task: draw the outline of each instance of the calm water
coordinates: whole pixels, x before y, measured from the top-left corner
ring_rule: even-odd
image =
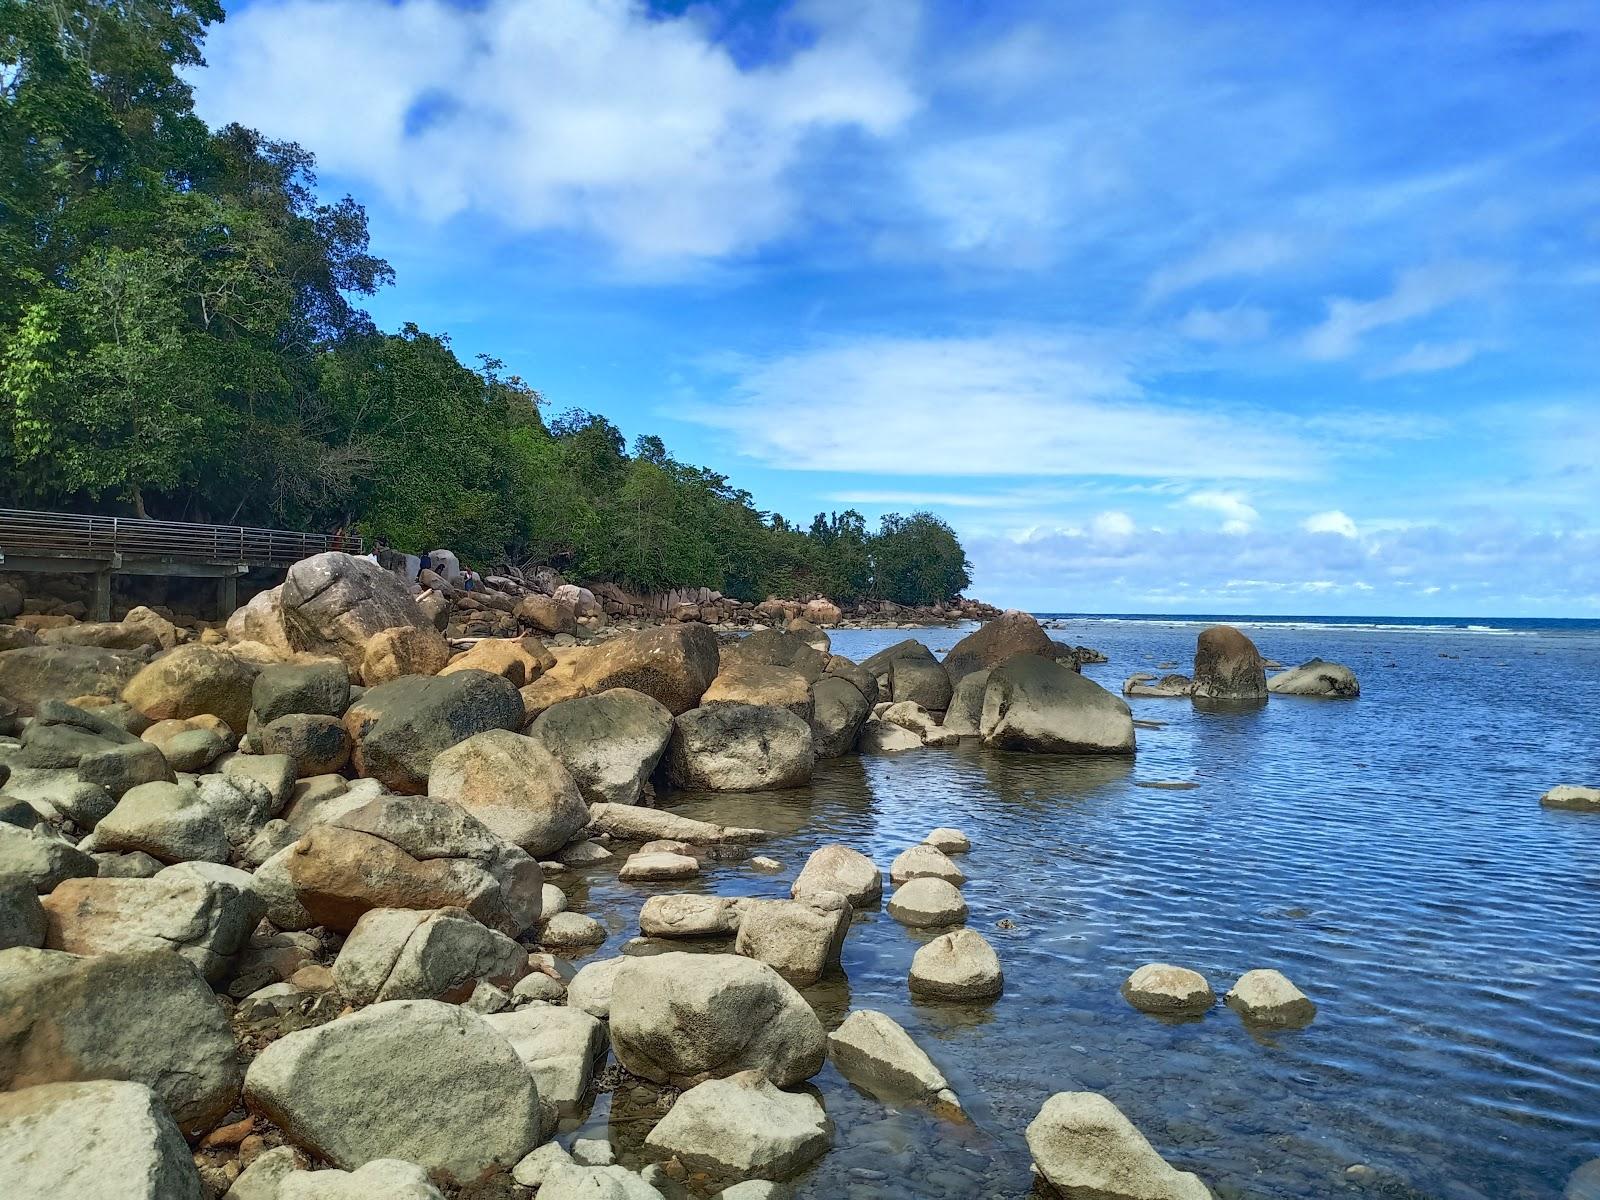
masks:
[[[838,1128],[835,1148],[797,1187],[803,1197],[1020,1197],[1031,1187],[1023,1130],[1051,1092],[1089,1088],[1109,1095],[1172,1162],[1201,1175],[1220,1198],[1360,1196],[1465,1200],[1550,1200],[1600,1143],[1600,818],[1542,811],[1536,799],[1551,784],[1600,780],[1600,630],[1583,626],[1505,631],[1270,624],[1250,629],[1265,655],[1290,665],[1317,654],[1352,666],[1365,689],[1354,703],[1276,698],[1258,711],[1210,715],[1181,700],[1134,700],[1134,716],[1166,722],[1140,731],[1137,761],[1122,763],[991,753],[971,745],[825,763],[809,790],[777,795],[672,798],[689,815],[768,828],[785,873],[771,877],[723,864],[692,886],[718,893],[781,896],[813,847],[840,840],[887,864],[938,824],[964,828],[975,845],[963,862],[971,924],[994,943],[1007,973],[1004,997],[980,1008],[912,1001],[905,976],[921,936],[879,911],[856,919],[844,951],[845,977],[806,993],[831,1029],[852,1006],[883,1009],[904,1024],[942,1067],[973,1117],[969,1127],[885,1107],[855,1091],[830,1065],[813,1081]],[[1133,1011],[1117,993],[1131,969],[1157,959],[1202,970],[1219,995],[1246,968],[1279,967],[1320,1005],[1317,1021],[1301,1032],[1253,1035],[1224,1007],[1199,1020],[1173,1024]],[[1111,660],[1085,672],[1115,690],[1125,675],[1171,661],[1187,671],[1197,624],[1074,619],[1054,637],[1103,649]],[[614,863],[559,882],[613,931],[603,955],[637,933],[637,911],[649,889],[617,884]],[[629,1151],[649,1127],[624,1097],[602,1096],[588,1123]],[[909,633],[840,631],[834,650],[859,659]],[[941,654],[966,630],[916,633]],[[1194,791],[1150,790],[1138,781],[1193,780]]]

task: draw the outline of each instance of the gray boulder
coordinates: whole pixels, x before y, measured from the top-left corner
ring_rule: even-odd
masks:
[[[1022,653],[1053,659],[1056,655],[1049,635],[1031,614],[1017,610],[1008,610],[996,619],[986,622],[977,630],[961,639],[947,654],[943,664],[952,683],[958,683],[971,673],[991,669]]]
[[[1211,1192],[1195,1175],[1172,1168],[1118,1108],[1108,1098],[1093,1092],[1062,1093],[1050,1096],[1026,1131],[1026,1141],[1040,1176],[1060,1193],[1089,1200],[1211,1200]]]
[[[810,721],[816,755],[821,760],[841,757],[853,750],[862,728],[871,712],[871,706],[856,684],[839,675],[829,675],[811,685],[811,712]]]
[[[149,743],[137,740],[131,743],[114,746],[79,759],[77,769],[79,780],[103,787],[113,797],[120,797],[132,788],[148,783],[173,781],[174,776],[162,749]]]
[[[1125,702],[1076,672],[1034,655],[1019,655],[991,671],[986,689],[980,731],[985,744],[997,749],[1070,754],[1132,754],[1136,748],[1131,712]]]
[[[832,1143],[832,1127],[818,1101],[807,1092],[781,1092],[762,1072],[751,1070],[704,1082],[683,1093],[647,1136],[646,1147],[658,1153],[672,1156],[692,1170],[703,1171],[715,1177],[783,1179],[793,1175],[826,1152]]]
[[[1255,969],[1245,972],[1225,996],[1225,1003],[1248,1023],[1298,1029],[1311,1022],[1316,1014],[1316,1005],[1284,975],[1273,969]]]
[[[256,677],[252,690],[251,726],[267,724],[283,716],[296,713],[315,714],[338,717],[342,716],[350,701],[349,667],[340,659],[325,659],[313,662],[280,664],[264,667]]]
[[[942,728],[947,735],[958,737],[975,737],[979,735],[985,694],[990,674],[989,668],[967,672],[954,685],[949,707],[946,712]]]
[[[589,811],[570,772],[541,740],[499,728],[477,734],[437,754],[428,774],[428,795],[457,803],[496,834],[537,857],[551,855],[569,842],[589,822]]]
[[[22,879],[38,894],[48,894],[68,879],[94,877],[99,867],[91,856],[58,837],[48,828],[26,828],[0,821],[0,878]]]
[[[359,671],[368,640],[385,629],[407,627],[432,630],[432,623],[413,598],[405,583],[395,574],[368,560],[330,551],[296,562],[288,571],[279,596],[279,606],[288,643],[294,650],[339,658],[352,670]]]
[[[1135,1008],[1148,1013],[1167,1015],[1199,1015],[1210,1009],[1215,1004],[1215,997],[1204,976],[1192,970],[1163,963],[1150,963],[1137,969],[1122,983],[1121,994]]]
[[[554,1106],[562,1117],[578,1114],[592,1084],[595,1070],[605,1056],[610,1041],[605,1023],[576,1008],[533,1005],[516,1011],[488,1016],[485,1021],[505,1038],[536,1080],[541,1100]]]
[[[148,662],[148,652],[101,649],[92,647],[38,645],[0,651],[0,695],[14,702],[24,716],[33,714],[37,705],[48,699],[68,700],[89,695],[112,697],[120,695],[123,688]]]
[[[482,981],[508,990],[529,971],[527,951],[510,938],[481,924],[463,909],[447,908],[429,912],[406,909],[376,909],[365,912],[350,933],[332,968],[341,995],[351,1004],[362,1005],[391,1000],[426,999],[462,1004]]]
[[[667,894],[648,897],[640,911],[640,931],[644,936],[672,939],[727,937],[737,933],[743,900],[739,898],[691,894]]]
[[[870,907],[881,898],[883,886],[882,872],[867,856],[847,846],[831,844],[814,851],[791,886],[791,896],[799,901],[823,893],[837,893],[842,895],[856,908]]]
[[[332,716],[315,714],[285,714],[261,726],[258,735],[262,754],[285,756],[293,762],[296,779],[338,772],[348,763],[351,747],[350,738],[340,719]]]
[[[553,704],[538,716],[528,731],[567,767],[584,798],[589,804],[606,803],[637,806],[642,797],[643,789],[665,751],[673,731],[673,714],[654,698],[625,687]]]
[[[166,863],[196,860],[226,863],[233,848],[216,813],[202,801],[197,788],[178,783],[153,782],[130,789],[97,825],[91,839],[96,851],[142,851]]]
[[[745,900],[740,906],[734,953],[766,963],[794,987],[808,987],[819,981],[828,971],[837,969],[852,913],[848,898],[833,892],[814,892],[804,900]]]
[[[297,1171],[283,1177],[273,1200],[444,1200],[443,1195],[430,1182],[427,1173],[415,1164],[396,1159],[375,1159],[351,1172],[333,1170]]]
[[[32,880],[23,876],[0,875],[0,951],[16,947],[37,948],[44,943],[46,925],[45,916]]]
[[[856,1010],[828,1037],[830,1057],[841,1073],[854,1084],[889,1102],[906,1101],[959,1108],[959,1102],[944,1075],[904,1029],[886,1014],[872,1010]]]
[[[913,927],[933,927],[964,923],[968,910],[964,899],[956,886],[947,880],[931,876],[916,876],[898,887],[888,902],[887,909],[891,917],[905,925]]]
[[[1350,699],[1360,696],[1359,682],[1353,672],[1346,666],[1314,658],[1305,663],[1275,675],[1267,683],[1267,692],[1274,694],[1321,698]]]
[[[958,1001],[989,999],[999,995],[1003,989],[1003,975],[997,955],[987,941],[972,929],[962,928],[937,938],[923,945],[914,955],[909,978],[910,991],[915,995]]]
[[[382,1002],[327,1024],[287,1034],[261,1051],[246,1073],[244,1092],[248,1106],[274,1122],[291,1141],[346,1171],[377,1159],[401,1158],[451,1181],[469,1182],[496,1170],[510,1169],[541,1139],[537,1084],[508,1042],[481,1017],[460,1007],[427,1000]]]
[[[898,886],[919,877],[930,877],[940,879],[957,886],[966,883],[965,873],[944,853],[931,845],[924,843],[909,848],[896,857],[890,865],[890,880]]]
[[[623,957],[589,961],[567,983],[567,1004],[600,1020],[609,1020],[611,1003],[618,973],[635,959]]]
[[[405,676],[367,690],[345,713],[344,722],[353,744],[352,762],[358,774],[375,778],[395,793],[418,794],[425,792],[432,761],[441,752],[477,734],[493,729],[516,730],[523,724],[524,712],[519,691],[504,677],[477,670],[463,670],[437,676]]]
[[[665,758],[666,775],[674,787],[716,791],[754,791],[800,787],[810,780],[816,758],[809,723],[785,709],[730,703],[692,710],[677,717]]]
[[[948,709],[953,691],[950,677],[942,664],[935,661],[924,661],[911,657],[902,657],[891,662],[889,672],[889,695],[893,702],[909,702],[919,704],[931,712],[943,713]]]

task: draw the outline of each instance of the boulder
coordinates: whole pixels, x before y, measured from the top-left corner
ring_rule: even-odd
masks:
[[[530,636],[521,638],[481,638],[464,653],[453,659],[437,673],[448,673],[460,670],[479,670],[502,676],[518,688],[534,682],[545,670],[555,665],[555,659],[540,638]]]
[[[339,718],[327,715],[297,713],[281,716],[263,726],[260,731],[260,749],[263,754],[285,756],[291,760],[296,779],[335,773],[343,769],[349,760],[351,749],[350,737]]]
[[[1231,626],[1220,625],[1207,628],[1198,635],[1193,670],[1193,696],[1204,699],[1233,700],[1264,700],[1268,694],[1263,660],[1255,645],[1245,634]]]
[[[837,625],[842,618],[842,611],[839,606],[830,600],[820,597],[806,602],[803,612],[803,619],[817,626]]]
[[[1275,675],[1267,683],[1267,693],[1309,697],[1346,699],[1360,697],[1360,685],[1354,673],[1346,666],[1314,658],[1305,663]]]
[[[267,791],[269,807],[272,814],[280,812],[289,801],[296,783],[294,764],[287,756],[255,754],[247,755],[235,753],[216,762],[217,771],[232,781],[246,780],[260,784]]]
[[[121,697],[148,720],[179,719],[209,714],[217,717],[236,730],[246,729],[257,668],[216,647],[194,644],[176,648],[156,658],[125,684]]]
[[[640,803],[645,785],[665,752],[673,730],[673,715],[664,705],[640,692],[622,687],[554,704],[540,713],[527,730],[568,768],[586,802],[633,805]]]
[[[1195,1175],[1172,1168],[1118,1108],[1107,1097],[1091,1092],[1061,1093],[1050,1096],[1027,1129],[1026,1140],[1036,1168],[1042,1178],[1063,1195],[1093,1200],[1211,1200],[1211,1192]]]
[[[263,900],[227,882],[164,873],[152,878],[69,879],[41,901],[47,921],[45,946],[79,955],[106,955],[128,951],[159,950],[176,952],[213,984],[225,978],[233,958],[263,915]]]
[[[616,970],[609,1010],[611,1034],[617,1058],[626,1069],[643,1078],[681,1088],[746,1070],[760,1070],[779,1086],[793,1086],[820,1071],[825,1057],[825,1039],[820,1020],[805,1001],[771,966],[736,955],[669,954],[627,959]]]
[[[644,842],[655,840],[674,840],[696,845],[747,844],[765,839],[768,835],[764,830],[731,826],[723,826],[686,817],[668,811],[627,804],[594,803],[590,809],[590,829],[597,834],[604,834],[616,840]]]
[[[1187,698],[1194,694],[1194,683],[1189,677],[1179,674],[1169,674],[1158,677],[1153,672],[1137,672],[1127,677],[1122,686],[1123,695],[1141,698]]]
[[[340,658],[353,672],[361,669],[369,641],[385,630],[404,626],[432,631],[432,624],[399,576],[366,559],[329,551],[297,562],[289,568],[278,601],[288,644],[296,651]]]
[[[887,692],[891,665],[898,660],[908,660],[924,662],[938,662],[926,645],[915,639],[908,638],[875,653],[862,661],[860,666],[874,675],[883,689]]]
[[[229,641],[237,643],[252,643],[262,646],[276,659],[288,659],[294,652],[285,629],[281,605],[281,585],[257,594],[227,617],[225,631]]]
[[[880,701],[879,686],[876,676],[862,666],[843,656],[833,655],[828,658],[824,677],[841,678],[853,684],[871,706],[876,704]]]
[[[1543,807],[1554,809],[1584,812],[1600,812],[1600,788],[1572,785],[1559,785],[1549,790],[1541,796],[1540,802]]]
[[[1019,655],[991,671],[986,689],[980,731],[984,744],[997,749],[1051,753],[1094,754],[1133,754],[1136,745],[1131,713],[1126,702],[1068,668],[1035,655]]]
[[[1246,972],[1224,996],[1225,1003],[1250,1024],[1298,1028],[1310,1023],[1316,1015],[1316,1005],[1280,972],[1270,969],[1255,969]]]
[[[577,614],[572,604],[552,597],[535,593],[521,597],[515,605],[514,615],[523,625],[550,635],[576,635],[583,630],[577,620]]]
[[[807,1092],[783,1093],[760,1071],[751,1070],[704,1082],[683,1093],[647,1136],[645,1146],[658,1154],[669,1155],[693,1171],[703,1171],[715,1177],[783,1179],[795,1174],[827,1151],[832,1142],[832,1126],[818,1101]]]
[[[734,949],[736,954],[766,963],[794,987],[808,987],[819,981],[828,971],[838,969],[842,947],[849,928],[852,908],[848,899],[836,892],[815,892],[803,900],[746,899],[739,907],[739,924]]]
[[[826,892],[842,894],[856,909],[875,905],[882,896],[882,873],[868,857],[848,846],[833,844],[821,847],[812,853],[791,887],[791,896],[799,901]]]
[[[0,875],[0,952],[14,947],[35,948],[43,945],[46,929],[45,916],[32,880],[24,876],[12,875]]]
[[[170,730],[171,722],[163,721],[158,726],[168,726],[170,735],[158,743],[159,751],[173,771],[192,773],[201,771],[230,750],[228,742],[215,729],[192,726],[178,730]]]
[[[18,1200],[199,1200],[205,1195],[187,1144],[155,1093],[141,1083],[100,1081],[48,1084],[0,1095],[0,1180],[5,1180],[5,1194]]]
[[[1003,976],[998,958],[993,949],[983,937],[971,929],[961,928],[926,943],[914,955],[909,978],[910,989],[914,995],[949,1000],[982,1000],[998,996],[1003,989]]]
[[[134,1081],[152,1088],[181,1131],[193,1137],[217,1124],[237,1102],[242,1077],[227,1016],[198,970],[181,956],[159,949],[82,956],[53,950],[13,949],[0,954],[0,1090],[14,1090],[42,1084],[105,1079]]]
[[[820,759],[830,759],[842,757],[854,749],[862,728],[871,712],[869,701],[854,683],[839,675],[829,675],[810,686],[811,706],[810,722],[816,755]]]
[[[294,1171],[283,1178],[272,1200],[444,1200],[443,1195],[431,1183],[426,1172],[420,1166],[398,1159],[374,1159],[351,1173],[336,1170]]]
[[[635,959],[618,957],[590,962],[577,971],[567,984],[567,1004],[600,1020],[608,1020],[617,974]]]
[[[123,651],[86,647],[38,645],[0,651],[0,694],[16,704],[22,715],[32,715],[37,705],[47,699],[70,699],[87,696],[116,697],[146,665],[147,655],[140,651]]]
[[[1163,963],[1152,963],[1140,967],[1127,978],[1121,988],[1122,995],[1132,1006],[1144,1012],[1162,1015],[1199,1015],[1210,1009],[1215,1003],[1215,997],[1204,976],[1192,970]]]
[[[953,693],[951,682],[942,663],[923,661],[911,656],[893,660],[890,665],[888,694],[895,703],[904,701],[919,704],[932,712],[943,713],[948,709]]]
[[[475,735],[492,729],[517,730],[523,723],[523,706],[517,690],[502,677],[477,671],[461,671],[439,676],[406,676],[369,689],[347,709],[343,721],[353,743],[352,761],[358,774],[378,779],[393,792],[418,795],[426,790],[429,770],[435,755]]]
[[[958,642],[947,654],[943,664],[952,683],[958,683],[969,674],[998,666],[1017,654],[1030,654],[1053,659],[1055,654],[1051,640],[1040,624],[1031,614],[1017,610],[1007,610]]]
[[[960,830],[948,827],[940,827],[933,829],[924,840],[924,844],[930,845],[946,854],[964,854],[970,851],[971,843],[966,834]]]
[[[768,629],[750,634],[723,648],[721,659],[723,669],[766,667],[783,668],[797,673],[810,683],[822,678],[828,667],[830,656],[798,633]]]
[[[286,715],[299,713],[341,717],[350,704],[350,679],[348,666],[340,659],[324,659],[310,662],[273,665],[262,668],[256,677],[251,694],[253,723],[264,725]]]
[[[423,797],[383,796],[309,831],[282,855],[297,901],[318,924],[348,932],[364,912],[374,908],[435,909],[459,906],[485,925],[515,937],[538,921],[543,880],[536,859],[497,836],[463,809],[447,801]],[[275,857],[256,874],[267,872]]]
[[[700,875],[700,865],[697,859],[688,854],[662,851],[652,852],[641,851],[631,855],[619,871],[619,879],[623,882],[653,882],[676,881],[692,878]]]
[[[428,774],[428,795],[459,804],[497,835],[537,857],[555,853],[589,823],[589,811],[570,772],[541,740],[499,728],[477,734],[443,751],[434,758]]]
[[[900,725],[872,717],[863,726],[858,742],[858,749],[863,753],[893,753],[922,748],[923,740],[918,734]]]
[[[899,885],[920,877],[934,877],[958,886],[966,882],[965,874],[946,854],[925,843],[907,849],[894,859],[890,868],[890,878],[894,884]]]
[[[690,894],[666,894],[649,897],[642,906],[639,917],[640,931],[643,936],[672,939],[725,937],[732,936],[738,930],[742,900],[738,898]]]
[[[679,715],[664,759],[668,781],[677,788],[719,791],[758,791],[800,787],[810,779],[816,758],[809,723],[785,709],[731,703],[696,709]]]
[[[545,1176],[537,1200],[663,1200],[663,1193],[621,1165],[586,1166],[572,1163],[554,1165]]]
[[[965,900],[955,885],[941,878],[919,875],[900,885],[890,898],[887,908],[890,915],[903,924],[914,927],[932,927],[964,923],[968,910]]]
[[[403,1158],[448,1181],[469,1182],[517,1163],[541,1138],[537,1085],[509,1043],[481,1017],[458,1006],[427,1000],[384,1001],[321,1026],[290,1033],[261,1050],[246,1074],[244,1092],[248,1107],[275,1123],[291,1141],[346,1171],[381,1158]]]
[[[508,1041],[536,1081],[541,1100],[554,1106],[562,1117],[577,1115],[590,1090],[597,1065],[604,1059],[610,1042],[605,1023],[575,1008],[534,1005],[516,1011],[488,1016],[485,1021]]]
[[[887,1102],[907,1101],[960,1108],[959,1102],[942,1072],[899,1024],[886,1014],[872,1010],[856,1010],[828,1038],[830,1059],[849,1081]]]
[[[436,675],[447,665],[450,655],[449,642],[430,624],[422,626],[406,625],[382,630],[373,636],[365,647],[360,668],[363,685],[370,687],[407,675]]]
[[[50,893],[67,880],[95,876],[99,865],[89,854],[65,841],[48,828],[24,828],[8,822],[0,822],[0,877],[23,881],[40,895]]]
[[[198,794],[200,807],[217,820],[227,842],[234,847],[244,847],[276,814],[282,805],[267,784],[241,770],[236,769],[225,773],[216,773],[200,776],[192,790]]]
[[[804,675],[790,668],[735,661],[724,665],[703,696],[701,702],[702,707],[724,704],[750,705],[785,709],[803,720],[810,721],[813,712],[810,684]]]
[[[715,633],[699,623],[659,627],[610,639],[584,656],[578,672],[586,694],[596,694],[614,688],[628,688],[651,696],[677,715],[693,709],[718,673],[719,656]]]
[[[342,947],[332,969],[341,995],[351,1004],[362,1005],[391,1000],[428,999],[460,1004],[470,997],[480,980],[508,990],[528,972],[527,951],[512,939],[481,924],[463,909],[446,908],[430,912],[404,909],[372,909],[361,916]]]
[[[222,1200],[279,1200],[279,1188],[290,1175],[306,1173],[301,1170],[302,1155],[291,1146],[280,1146],[258,1153],[240,1173]]]
[[[988,668],[969,672],[953,685],[951,700],[943,721],[942,729],[947,736],[962,737],[979,737],[984,698],[990,676]]]
[[[194,860],[227,863],[233,849],[218,815],[202,801],[199,789],[187,784],[153,782],[131,788],[95,827],[92,849],[103,851],[142,851],[167,864]]]
[[[603,943],[608,935],[605,926],[592,917],[569,911],[562,911],[549,917],[540,928],[539,941],[541,946],[560,949],[574,949],[597,946]]]

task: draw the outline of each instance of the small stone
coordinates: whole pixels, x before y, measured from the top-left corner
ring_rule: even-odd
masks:
[[[547,883],[542,885],[541,898],[541,919],[547,919],[559,913],[566,911],[568,906],[568,900],[566,894],[559,888],[552,884]]]
[[[1163,963],[1152,963],[1140,967],[1127,978],[1121,988],[1122,996],[1134,1007],[1146,1013],[1176,1015],[1204,1013],[1214,1005],[1215,997],[1211,987],[1202,975],[1192,970]]]
[[[1316,1014],[1316,1005],[1280,972],[1272,969],[1256,969],[1244,973],[1225,997],[1225,1003],[1241,1015],[1247,1022],[1293,1028],[1311,1023]]]
[[[972,929],[963,928],[937,938],[920,948],[914,956],[909,979],[912,994],[942,999],[961,1000],[987,999],[1000,995],[1003,989],[1003,975],[997,955],[987,941]]]
[[[592,840],[583,839],[569,845],[560,851],[557,857],[560,862],[568,866],[586,866],[605,861],[613,857],[613,853]]]
[[[442,1194],[430,1183],[427,1173],[420,1166],[398,1159],[374,1159],[353,1171],[325,1170],[310,1172],[296,1172],[285,1177],[280,1185],[276,1200],[443,1200]]]
[[[619,872],[619,878],[624,882],[644,882],[673,881],[692,878],[700,874],[700,865],[696,859],[687,855],[672,853],[649,853],[639,852],[630,856]]]
[[[680,938],[724,937],[733,935],[738,929],[741,900],[737,898],[710,896],[695,894],[668,894],[649,897],[640,910],[640,931],[647,937]]]
[[[783,864],[776,859],[766,856],[756,856],[749,860],[751,867],[756,870],[766,872],[779,872],[783,870]]]
[[[561,948],[575,948],[601,945],[606,940],[607,931],[603,925],[592,917],[568,911],[559,913],[543,924],[539,936],[539,941],[542,946]]]
[[[940,827],[933,830],[924,840],[924,844],[930,845],[948,855],[969,852],[971,847],[969,838],[960,830],[947,827]]]
[[[898,888],[888,902],[888,913],[903,924],[914,927],[930,927],[963,923],[969,911],[960,891],[951,883],[935,877],[925,876],[911,879]]]
[[[895,858],[890,868],[891,881],[897,885],[918,877],[932,877],[941,879],[958,886],[966,882],[966,876],[956,864],[944,853],[928,844],[922,844],[908,849]]]
[[[571,1155],[574,1162],[586,1166],[610,1166],[615,1160],[614,1150],[610,1142],[602,1139],[577,1139],[572,1144]]]
[[[511,1174],[515,1182],[525,1187],[537,1188],[544,1183],[549,1173],[556,1167],[572,1165],[574,1161],[568,1151],[557,1142],[550,1141],[532,1151],[516,1164]]]

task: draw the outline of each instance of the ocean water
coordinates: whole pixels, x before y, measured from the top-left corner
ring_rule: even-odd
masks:
[[[1140,731],[1134,761],[1000,754],[973,745],[822,763],[809,789],[768,795],[669,796],[667,805],[692,816],[772,829],[765,851],[786,864],[775,877],[720,863],[691,885],[621,886],[614,873],[622,859],[558,880],[612,931],[603,956],[637,933],[637,908],[653,890],[782,896],[813,848],[838,840],[884,865],[939,824],[966,830],[969,922],[995,945],[1007,978],[1003,997],[976,1007],[912,1000],[905,983],[912,954],[931,934],[904,929],[882,910],[857,916],[843,953],[843,975],[806,992],[830,1029],[852,1008],[880,1008],[905,1025],[947,1074],[972,1119],[961,1124],[883,1105],[854,1089],[829,1064],[812,1082],[838,1129],[834,1150],[797,1183],[801,1198],[1022,1197],[1031,1187],[1024,1128],[1052,1092],[1085,1089],[1106,1093],[1173,1164],[1198,1173],[1220,1198],[1369,1196],[1437,1200],[1556,1200],[1577,1166],[1600,1155],[1600,817],[1541,810],[1537,797],[1554,783],[1600,781],[1600,623],[1241,620],[1266,656],[1291,665],[1316,655],[1350,665],[1364,687],[1358,701],[1275,698],[1257,710],[1205,713],[1186,700],[1132,700],[1135,717],[1162,722]],[[1167,1021],[1133,1011],[1117,992],[1128,972],[1153,960],[1201,970],[1219,996],[1245,969],[1278,967],[1318,1003],[1316,1022],[1300,1032],[1253,1032],[1221,1005],[1199,1020]],[[1068,617],[1053,637],[1102,649],[1111,659],[1084,672],[1113,691],[1134,670],[1188,669],[1201,620]],[[655,1111],[625,1093],[601,1095],[585,1124],[633,1164]],[[968,630],[837,631],[834,650],[857,659],[909,635],[942,653]],[[1192,781],[1194,790],[1154,790],[1140,783]]]

